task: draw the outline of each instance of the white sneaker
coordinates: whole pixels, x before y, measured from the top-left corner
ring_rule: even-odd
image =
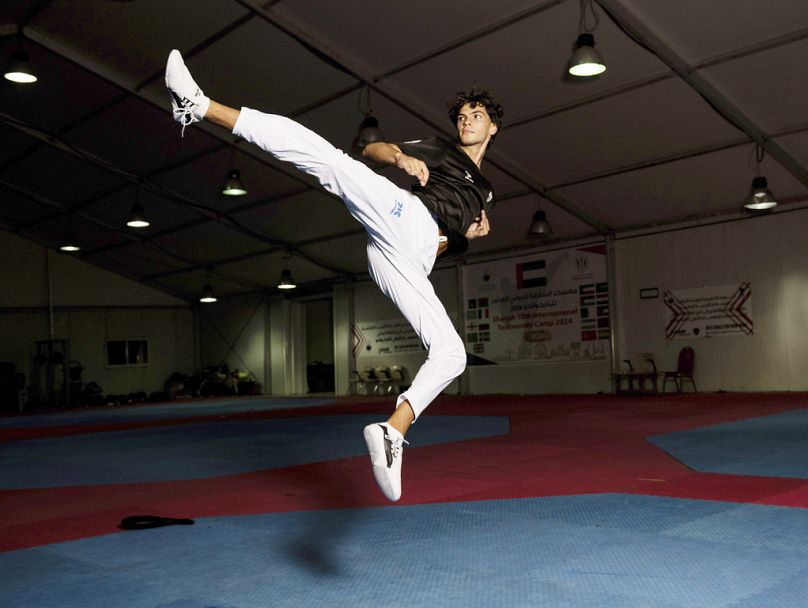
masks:
[[[364,427],[364,436],[369,452],[375,479],[384,496],[391,501],[397,501],[401,495],[401,471],[403,455],[403,444],[407,443],[400,432],[387,423],[374,423]]]
[[[174,49],[169,54],[166,66],[165,82],[170,94],[174,119],[184,126],[182,132],[184,136],[184,128],[188,125],[202,120],[209,107],[210,99],[204,95],[202,91],[195,82],[185,64],[179,51]]]

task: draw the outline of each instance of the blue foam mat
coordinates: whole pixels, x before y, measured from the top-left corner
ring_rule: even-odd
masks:
[[[0,428],[43,428],[76,425],[150,421],[213,415],[280,410],[278,409],[315,407],[332,403],[334,399],[311,399],[307,398],[289,399],[267,398],[262,399],[247,398],[243,399],[220,399],[200,401],[179,401],[161,404],[145,404],[135,406],[100,408],[85,410],[78,409],[44,415],[20,416],[0,418]]]
[[[46,438],[0,443],[0,489],[41,488],[120,483],[198,479],[325,461],[367,454],[362,432],[365,425],[380,420],[378,415],[356,415],[246,420],[187,424]],[[430,416],[422,418],[407,436],[412,445],[423,446],[509,433],[508,417],[478,416]]]
[[[475,502],[199,519],[196,525],[131,532],[0,554],[0,572],[4,572],[0,605],[64,608],[66,602],[84,608],[253,608],[295,606],[349,606],[357,608],[385,606],[431,607],[704,608],[796,608],[808,604],[808,510],[643,496],[610,494]],[[765,544],[763,534],[748,536],[749,527],[777,532],[778,542]]]
[[[808,408],[674,433],[653,436],[648,439],[653,443],[693,469],[703,472],[797,478],[808,479]]]

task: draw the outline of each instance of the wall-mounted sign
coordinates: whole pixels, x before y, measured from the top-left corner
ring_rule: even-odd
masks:
[[[465,337],[471,363],[522,363],[605,360],[609,351],[610,325],[605,245],[579,248],[464,266]]]
[[[753,333],[752,300],[751,283],[736,284],[665,291],[663,296],[666,312],[665,336],[668,340],[681,339],[749,335]]]
[[[354,340],[353,355],[358,358],[364,356],[393,355],[408,352],[418,352],[424,350],[421,340],[406,320],[400,318],[393,320],[385,320],[359,323],[354,325],[352,329]]]

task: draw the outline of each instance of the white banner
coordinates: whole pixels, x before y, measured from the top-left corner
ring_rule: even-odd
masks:
[[[393,320],[385,320],[370,322],[362,322],[353,326],[354,344],[353,352],[355,357],[395,354],[406,352],[415,352],[424,350],[420,339],[406,320],[401,318]]]
[[[665,332],[667,340],[728,336],[749,335],[753,333],[752,302],[752,292],[750,283],[703,287],[693,289],[671,290],[664,292],[663,299],[666,309],[666,325]]]
[[[605,245],[595,246],[464,266],[465,326],[466,345],[471,364],[506,363],[522,363],[605,360],[608,356],[610,331]]]

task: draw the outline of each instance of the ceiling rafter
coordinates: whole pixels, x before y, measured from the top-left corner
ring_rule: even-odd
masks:
[[[485,26],[467,35],[433,49],[421,55],[409,59],[373,77],[373,81],[378,82],[384,79],[471,43],[488,36],[523,20],[541,13],[562,3],[567,0],[547,0],[541,4],[511,15],[497,22]]]
[[[186,265],[197,265],[196,261],[175,252],[163,245],[149,241],[142,236],[130,231],[123,230],[117,226],[104,221],[87,214],[79,212],[74,213],[71,209],[63,204],[10,183],[0,180],[0,186],[29,201],[58,210],[65,215],[81,217],[84,221],[108,231],[121,235],[130,243],[144,244],[154,249],[162,254]],[[235,276],[224,274],[220,275],[229,281],[248,287],[260,287],[259,283],[245,281]],[[149,282],[149,277],[133,275],[129,277],[141,282]],[[20,230],[14,229],[16,233],[23,234]],[[79,257],[86,257],[80,254]]]
[[[674,141],[671,146],[663,147],[661,152],[651,147],[642,150],[640,155],[632,154],[630,164],[625,162],[626,155],[620,155],[620,148],[623,142],[616,142],[615,146],[609,150],[615,153],[609,155],[610,161],[604,164],[613,168],[595,173],[589,165],[581,164],[572,171],[566,183],[553,183],[546,179],[547,184],[537,184],[531,180],[536,175],[541,175],[541,169],[537,158],[530,159],[528,155],[517,154],[509,155],[511,141],[506,141],[503,146],[497,146],[486,158],[486,166],[499,168],[505,176],[513,178],[507,189],[507,193],[497,198],[501,203],[506,201],[522,199],[526,202],[528,197],[537,192],[541,193],[541,187],[545,187],[551,194],[559,190],[568,195],[577,203],[578,196],[577,191],[568,191],[562,189],[567,186],[600,180],[619,175],[638,172],[637,185],[644,185],[646,194],[649,192],[650,184],[655,172],[648,170],[654,167],[663,166],[693,158],[747,145],[751,148],[755,145],[747,134],[741,128],[734,137],[730,132],[717,143],[706,138],[695,135],[683,138],[678,147]],[[161,272],[160,259],[164,263],[168,261],[166,258],[158,257],[153,258],[153,265],[148,260],[147,247],[169,242],[161,237],[190,230],[208,222],[215,222],[231,215],[237,220],[242,220],[250,227],[264,224],[253,224],[245,215],[237,216],[244,206],[234,207],[229,206],[221,211],[212,210],[215,215],[209,215],[197,213],[195,218],[190,214],[181,212],[180,207],[174,207],[174,202],[168,200],[164,210],[169,221],[183,220],[182,224],[178,223],[161,230],[149,230],[143,239],[136,241],[126,240],[92,249],[85,248],[81,255],[88,256],[97,256],[100,262],[105,252],[128,247],[105,260],[115,268],[116,263],[126,267],[129,256],[144,255],[144,265],[138,265],[144,271],[135,271],[135,274],[147,275],[151,279],[157,280],[180,276],[181,280],[174,281],[166,280],[166,285],[187,285],[182,288],[189,292],[189,286],[193,286],[192,274],[201,271],[210,264],[235,264],[244,259],[248,259],[277,252],[281,249],[273,245],[267,245],[261,246],[256,243],[260,248],[255,251],[249,251],[245,254],[236,255],[237,247],[223,247],[218,249],[221,253],[199,250],[192,248],[187,250],[189,254],[200,259],[174,264],[169,263],[164,265]],[[286,114],[292,117],[323,108],[326,113],[338,106],[344,110],[345,103],[333,104],[329,103],[344,96],[352,94],[364,87],[369,86],[392,103],[404,111],[412,109],[408,106],[410,100],[398,95],[401,91],[397,90],[398,80],[392,76],[411,67],[425,64],[434,58],[463,49],[463,45],[474,41],[484,39],[487,44],[489,41],[484,38],[495,31],[506,32],[501,38],[506,39],[511,30],[505,29],[508,25],[503,25],[497,30],[497,23],[510,22],[515,24],[520,20],[512,15],[505,15],[503,10],[494,19],[502,19],[498,22],[486,27],[484,20],[477,20],[466,24],[465,34],[461,33],[459,38],[451,41],[430,47],[426,45],[422,45],[420,50],[424,53],[416,56],[405,57],[404,60],[396,59],[378,65],[382,67],[374,68],[375,76],[368,71],[362,71],[359,75],[353,74],[356,80],[341,90],[332,92],[328,96],[313,101]],[[115,86],[120,86],[120,84],[107,78],[108,74],[99,73],[107,69],[118,72],[114,75],[125,85],[122,89],[125,94],[117,95],[113,88],[112,92],[113,101],[105,101],[103,107],[95,107],[90,113],[80,117],[78,113],[85,112],[92,104],[75,108],[73,112],[74,118],[71,125],[61,126],[54,130],[57,137],[66,134],[62,139],[69,143],[72,138],[69,131],[82,123],[91,128],[95,121],[100,121],[107,117],[104,113],[117,104],[134,97],[144,101],[159,109],[161,114],[168,110],[166,103],[158,99],[163,90],[154,85],[162,75],[162,70],[157,71],[144,80],[141,73],[135,74],[125,62],[115,63],[116,57],[111,55],[109,63],[105,60],[96,63],[93,53],[87,53],[80,49],[85,48],[83,43],[76,43],[70,36],[77,33],[82,35],[93,34],[93,29],[78,28],[62,28],[58,25],[49,42],[60,40],[66,46],[71,48],[76,56],[89,63],[91,67],[86,67],[86,71],[100,77]],[[747,27],[754,27],[752,14],[747,15],[745,11],[738,11],[738,17],[737,24],[741,26],[738,30],[738,36],[731,37],[729,31],[725,32],[726,38],[722,37],[720,46],[713,47],[717,51],[714,56],[703,59],[691,59],[690,65],[686,66],[689,73],[698,73],[702,76],[712,78],[713,74],[709,68],[764,52],[768,49],[776,49],[781,46],[798,42],[808,36],[808,28],[794,32],[788,32],[789,27],[805,27],[806,22],[799,17],[806,14],[797,7],[795,0],[793,7],[793,14],[795,18],[787,22],[781,19],[772,30],[776,34],[781,34],[772,38],[744,46],[746,42],[745,34]],[[532,106],[526,106],[532,109],[530,115],[518,117],[514,120],[505,122],[505,126],[510,134],[511,129],[558,114],[565,112],[571,112],[574,120],[581,113],[588,112],[590,106],[593,113],[602,113],[615,106],[626,107],[625,103],[614,102],[607,107],[605,103],[595,108],[596,103],[602,100],[618,96],[633,90],[652,85],[657,82],[671,79],[682,80],[681,75],[668,66],[664,74],[660,74],[660,66],[666,65],[664,61],[655,68],[651,65],[649,69],[655,71],[655,75],[648,74],[648,70],[644,71],[648,75],[639,79],[583,99],[578,96],[587,94],[592,89],[584,89],[572,94],[577,98],[571,102],[565,101],[569,92],[565,93],[561,90],[557,96],[544,96],[534,98]],[[321,38],[308,26],[321,23],[322,19],[314,15],[307,15],[304,9],[300,20],[291,19],[293,27],[299,27],[303,35],[297,38],[304,48],[332,66],[345,72],[351,73],[343,61],[344,58],[350,66],[355,65],[360,67],[365,55],[352,53],[353,45],[343,47],[335,42],[336,48],[346,50],[343,58],[331,54],[327,48],[323,48],[320,42],[325,42],[329,38]],[[3,217],[4,226],[6,218],[12,218],[15,214],[18,216],[17,225],[24,228],[27,223],[32,226],[40,222],[46,222],[52,217],[55,221],[55,226],[46,226],[47,230],[34,230],[41,235],[51,234],[51,238],[58,234],[58,225],[59,217],[67,214],[63,208],[71,209],[75,215],[80,209],[86,214],[91,216],[101,212],[100,206],[87,209],[85,205],[92,205],[93,201],[85,199],[78,201],[74,200],[78,195],[67,198],[57,194],[53,197],[65,199],[58,202],[63,209],[57,209],[52,213],[30,220],[26,219],[43,211],[37,206],[36,212],[24,211],[24,206],[9,205],[8,211]],[[234,33],[233,42],[243,41],[249,38],[254,32],[254,28],[249,28],[249,33],[245,27],[243,32],[240,25],[233,26],[233,22],[229,22],[232,17],[225,17],[224,19],[214,20],[206,23],[207,30],[200,24],[200,36],[195,37],[194,41],[204,38],[204,40],[184,51],[185,57],[192,57],[201,53],[203,59],[209,55],[205,51],[210,45],[205,45],[205,40],[211,40],[212,31],[214,37],[218,35],[220,39],[227,35],[221,27],[228,22],[231,29],[229,33]],[[800,159],[808,166],[808,159],[801,156],[804,152],[806,139],[800,135],[804,130],[808,130],[808,125],[798,125],[784,129],[780,129],[776,132],[767,132],[762,135],[768,140],[778,140],[774,143],[783,145]],[[633,14],[642,21],[654,32],[667,32],[665,18],[672,17],[678,25],[678,19],[683,18],[682,10],[676,13],[673,8],[648,13],[649,17],[645,17],[646,13],[634,9],[636,5],[633,1],[621,0],[616,0],[627,11]],[[689,222],[702,221],[694,216],[689,216],[683,219],[681,213],[677,216],[675,210],[669,207],[658,210],[662,213],[648,215],[648,225],[650,230],[664,231],[666,227],[675,226],[677,221]],[[224,156],[221,151],[237,144],[229,133],[216,133],[218,127],[208,128],[210,125],[204,124],[199,126],[224,143],[209,148],[193,155],[200,159],[213,154],[220,154],[212,162],[223,161]],[[259,18],[264,19],[257,11],[251,9],[256,7],[274,13],[271,8],[284,0],[231,0],[231,3],[245,6],[245,1],[249,3],[251,7],[245,15],[237,10],[236,11],[245,24],[249,21],[254,22]],[[705,221],[713,221],[709,218],[731,217],[727,210],[733,203],[724,197],[719,197],[714,204],[702,206],[704,215],[697,216]],[[448,123],[445,123],[445,117],[440,111],[442,107],[435,107],[436,113],[427,115],[422,113],[409,112],[414,116],[435,127],[436,131],[444,134],[449,132]],[[50,23],[55,23],[54,18],[56,14],[60,15],[64,4],[59,2],[54,15],[48,10],[43,13],[41,18],[37,17],[30,23],[45,35],[50,35],[51,31]],[[568,241],[572,232],[589,235],[593,233],[583,227],[576,224],[569,224],[569,219],[562,226],[563,236],[558,235],[550,241],[555,244]],[[27,154],[31,154],[35,148],[41,148],[45,146],[44,142],[38,141],[33,148],[28,145],[30,137],[13,137],[8,139],[17,141],[17,150],[7,148],[2,152],[7,152],[10,157],[22,150]],[[805,200],[805,189],[799,188],[792,180],[788,180],[790,184],[790,189],[787,197],[780,200],[781,204],[788,204],[790,209],[793,201]],[[57,56],[61,56],[67,61],[77,62],[71,57],[67,57],[55,51],[46,45],[39,44],[53,53],[40,54],[40,59],[44,59],[46,67],[50,62],[52,68],[58,66]],[[611,213],[615,218],[614,222],[617,230],[622,233],[629,229],[637,229],[636,225],[630,223],[631,218],[623,217],[616,210]],[[509,218],[523,215],[527,211],[518,203],[514,205],[503,205],[503,217]],[[746,107],[746,102],[754,103],[761,101],[760,96],[750,93],[745,96],[730,97],[732,101],[742,108]],[[324,243],[333,242],[341,235],[331,234],[325,234],[331,226],[324,226],[316,232],[316,240]],[[293,235],[297,232],[293,229],[275,230],[277,218],[273,216],[267,216],[268,220],[274,223],[265,229],[267,233],[277,233],[285,237]],[[527,10],[520,13],[521,17],[525,18],[527,13],[538,10],[537,5],[542,4],[547,5],[560,4],[560,1],[552,2],[545,0],[531,0],[521,6],[532,5]],[[780,53],[771,53],[754,59],[755,66],[770,64],[785,53]],[[514,251],[515,246],[517,251],[523,245],[517,244],[517,235],[513,234],[514,238],[504,239],[501,251]],[[249,149],[243,153],[259,160],[264,164],[275,169],[270,158],[268,163],[259,155],[263,153],[249,145]],[[150,49],[152,53],[157,51],[158,46],[165,46],[170,44],[170,33],[167,40],[158,40],[150,41],[148,45],[144,44],[143,49]],[[25,189],[30,182],[35,189],[34,182],[17,180],[17,176],[22,171],[27,171],[31,169],[31,163],[27,162],[15,173],[13,180]],[[693,48],[699,49],[701,45],[676,47],[676,53],[681,47],[682,51],[679,57],[699,57],[692,53]],[[167,118],[164,124],[157,125],[154,131],[160,134],[161,139],[167,135],[167,128],[171,126]],[[219,235],[215,238],[227,239],[227,235],[218,225],[208,227],[211,234]],[[675,167],[671,166],[677,173],[687,174],[694,163],[684,163]],[[136,9],[133,12],[134,21],[141,19],[147,20],[150,16],[149,12]],[[543,48],[548,52],[555,52],[555,58],[564,61],[564,54],[557,49],[539,45],[539,49]],[[551,15],[546,15],[547,19],[555,22],[558,27],[562,25],[559,15],[560,11],[552,11]],[[344,280],[339,277],[328,279],[310,281],[306,284],[323,284]],[[40,9],[50,3],[36,0],[26,0],[25,6],[30,7],[36,4]],[[798,107],[793,104],[784,108],[786,115],[798,116]],[[313,190],[320,190],[314,185],[301,181],[301,192]],[[258,207],[262,205],[271,205],[270,198],[246,204]],[[122,24],[121,39],[123,41],[132,34],[126,26]],[[754,0],[738,0],[739,4],[743,1],[745,9],[754,9]],[[374,79],[377,86],[370,85],[361,79],[361,75],[368,75]],[[279,256],[274,256],[266,260],[273,270],[279,260]],[[172,163],[179,167],[194,161],[184,158],[178,162],[172,159]],[[127,182],[116,187],[114,191],[125,191],[132,186]],[[158,175],[167,170],[164,164],[153,171],[153,175]],[[404,94],[413,96],[418,94],[418,88],[403,91]],[[301,52],[307,52],[302,49],[294,49],[290,57],[299,57]],[[668,115],[671,119],[675,118],[675,108],[667,107]],[[682,34],[682,41],[688,41],[695,42],[695,37],[689,37],[690,31],[688,35]],[[283,222],[288,222],[279,226],[292,226],[292,218],[286,218],[284,213]],[[76,187],[76,183],[70,180],[69,185],[73,186],[70,192],[80,192]],[[101,17],[107,14],[106,11],[111,9],[100,9],[96,16]],[[113,202],[117,209],[118,202],[124,203],[118,194]],[[293,177],[300,174],[291,169],[286,175]],[[626,28],[621,26],[623,34],[633,38]],[[707,124],[715,119],[707,115],[703,122]],[[586,201],[581,200],[583,207],[582,212],[588,212]],[[294,244],[299,247],[307,247],[305,242],[299,241]],[[605,200],[614,200],[616,192],[612,192]],[[279,203],[285,207],[293,205],[294,201]],[[357,227],[356,231],[352,231],[346,235],[362,233],[361,229]],[[384,10],[383,6],[373,6],[372,11]],[[421,107],[433,106],[420,99]],[[117,161],[123,168],[128,166],[127,161]],[[233,285],[229,287],[229,291],[235,293],[237,286]],[[282,10],[278,16],[283,21],[286,17]],[[483,248],[486,255],[492,255],[492,250]],[[768,124],[761,116],[758,124]],[[705,7],[702,16],[708,16],[709,12]],[[144,239],[156,239],[154,244],[149,243]],[[177,186],[177,192],[183,192],[183,186]],[[275,201],[282,200],[285,196],[280,197],[272,197]],[[270,20],[263,19],[269,23],[277,27],[276,23]],[[243,233],[238,225],[231,228]],[[539,19],[534,19],[535,22],[544,21],[545,15]],[[24,24],[29,34],[31,30],[29,24]],[[262,293],[268,291],[259,286],[258,291]],[[797,135],[797,137],[785,139],[786,135]],[[702,32],[710,30],[705,25],[700,31]],[[790,122],[780,120],[777,126]],[[109,92],[105,86],[105,96],[110,97]],[[102,152],[98,154],[103,159],[107,155]],[[704,99],[711,103],[707,96],[701,94]],[[534,241],[530,246],[535,249],[537,245]],[[698,35],[698,30],[693,30],[693,36]],[[769,161],[775,160],[774,155],[770,155]],[[741,62],[738,67],[745,67],[745,63]],[[633,52],[623,46],[623,51]],[[675,188],[676,192],[682,193],[680,188]],[[290,36],[289,31],[279,28]],[[519,62],[514,62],[513,69],[517,66]],[[210,53],[215,53],[217,49],[211,49]],[[193,294],[186,293],[185,298],[189,297]],[[311,5],[312,10],[318,10],[315,6]],[[99,27],[103,27],[102,22],[98,21]],[[190,195],[189,200],[198,198]],[[572,5],[572,0],[561,0],[568,2]],[[726,25],[732,25],[731,18]],[[122,81],[128,77],[128,84]],[[323,248],[316,248],[315,251],[322,251]],[[312,22],[308,20],[308,16],[312,16]],[[797,118],[794,122],[799,122],[802,118]],[[61,38],[61,34],[66,34],[65,38]],[[594,207],[594,213],[600,213]],[[102,267],[109,267],[102,264],[97,264]],[[78,67],[85,67],[80,62]],[[144,277],[133,277],[140,280]],[[609,83],[601,81],[601,85]],[[106,213],[102,219],[106,221]],[[78,80],[84,83],[84,78]],[[146,86],[151,91],[145,91]],[[754,114],[756,121],[758,114]],[[32,122],[39,122],[33,118]],[[548,199],[552,201],[551,197],[547,195]],[[715,116],[721,114],[720,110]],[[34,102],[39,104],[39,99]],[[171,266],[176,266],[172,271]],[[618,30],[611,28],[613,32]],[[356,48],[362,48],[361,44]],[[434,118],[440,114],[440,118]],[[147,128],[144,122],[143,128]],[[774,212],[780,212],[779,208]],[[617,180],[616,184],[622,183]],[[28,8],[23,9],[30,12]],[[731,76],[735,73],[733,69]],[[612,181],[606,183],[611,185]],[[94,69],[99,68],[100,72]],[[741,89],[741,94],[745,90]],[[226,141],[227,137],[231,141]],[[676,149],[677,147],[686,149]],[[208,261],[203,264],[203,260]],[[365,52],[369,51],[366,47]],[[775,113],[774,118],[778,117]],[[585,229],[581,232],[581,228]]]
[[[719,65],[742,58],[798,42],[808,38],[808,28],[804,28],[793,32],[778,36],[739,48],[729,52],[720,54],[691,65],[689,70],[696,71]]]
[[[56,136],[66,133],[94,117],[131,97],[135,97],[164,112],[168,109],[165,100],[157,100],[143,92],[144,88],[164,75],[164,68],[160,69],[136,84],[129,83],[125,79],[70,49],[58,43],[51,38],[27,26],[22,32],[28,39],[88,72],[107,81],[121,90],[122,94],[83,117],[61,129]],[[239,148],[242,153],[261,164],[279,172],[292,179],[313,187],[300,176],[299,172],[288,169],[283,163],[277,162],[249,149]],[[240,140],[233,138],[232,134],[210,123],[203,122],[197,125],[209,135],[223,142],[226,146],[217,146],[208,150],[207,155],[217,152],[226,147],[238,147]],[[192,53],[197,53],[201,47],[220,38],[222,32],[230,33],[236,24],[241,25],[249,19],[240,19],[219,30],[194,47]],[[182,160],[169,166],[167,170],[173,169],[194,161],[207,154],[203,153]],[[152,175],[161,174],[155,171]]]
[[[77,147],[66,143],[59,139],[32,128],[26,127],[15,122],[9,122],[8,124],[16,129],[44,142],[74,157],[88,162],[112,173],[129,183],[138,184],[169,199],[176,203],[196,211],[229,228],[243,233],[257,240],[274,246],[283,247],[322,268],[341,275],[350,274],[346,269],[338,267],[326,261],[315,258],[305,252],[297,250],[294,246],[284,241],[268,237],[259,231],[245,225],[228,216],[194,202],[175,192],[146,180],[128,171]]]
[[[563,188],[645,169],[732,149],[753,143],[750,138],[743,136],[743,138],[690,150],[678,153],[639,162],[564,182],[553,184],[552,188]],[[808,132],[808,123],[776,131],[768,135],[769,139],[774,139],[790,135]]]
[[[748,116],[701,74],[692,71],[685,61],[669,46],[639,19],[616,0],[596,0],[615,23],[640,44],[648,49],[667,65],[687,84],[702,96],[718,113],[744,133],[752,140],[765,149],[772,158],[804,185],[808,187],[808,170],[781,146],[767,137],[766,133]]]
[[[207,38],[187,52],[187,56],[192,56],[222,37],[222,32],[232,32],[254,16],[262,17],[288,35],[292,36],[322,58],[328,58],[329,62],[341,66],[343,70],[370,86],[372,77],[362,77],[354,69],[346,67],[343,61],[335,58],[334,53],[317,42],[313,41],[278,22],[265,7],[246,0],[235,0],[249,10],[250,14],[223,28]],[[578,207],[561,195],[552,191],[546,186],[521,169],[509,165],[509,160],[499,158],[495,152],[489,155],[489,162],[510,177],[522,183],[602,233],[611,232],[611,228]],[[153,101],[141,93],[141,89],[162,75],[162,70],[150,76],[137,85],[133,86],[68,49],[65,48],[30,28],[25,28],[25,32],[28,37],[63,57],[115,84],[128,93],[116,99],[116,104],[130,95],[136,95],[153,103]],[[474,39],[484,35],[486,31],[490,33],[518,20],[518,18],[508,18],[475,33]],[[424,115],[413,111],[409,105],[401,103],[400,98],[379,89],[379,92],[406,111],[424,120]],[[535,7],[517,15],[523,17],[534,14],[558,4],[558,0],[551,0],[539,7]],[[315,102],[293,113],[294,115],[317,108],[331,100],[335,96],[330,96],[320,103]],[[358,87],[349,87],[337,93],[337,97],[355,91]],[[427,120],[434,128],[445,133],[445,129],[434,121]],[[220,137],[220,129],[208,126],[207,131]],[[464,42],[458,40],[455,48]]]
[[[707,146],[701,148],[668,155],[635,163],[589,175],[582,178],[554,184],[553,188],[564,188],[646,169],[728,150],[749,144],[748,138],[744,139]]]
[[[441,133],[448,133],[443,125],[445,118],[438,121],[434,110],[424,108],[421,102],[410,94],[396,86],[374,81],[373,75],[365,68],[348,61],[338,53],[291,22],[274,12],[263,7],[258,0],[234,0],[239,4],[250,10],[281,31],[296,40],[303,46],[317,55],[328,59],[330,63],[337,65],[346,73],[366,84],[375,91],[406,112],[419,119]],[[609,226],[559,193],[551,190],[539,180],[497,151],[493,149],[486,157],[486,161],[513,179],[529,187],[564,210],[601,233],[606,234],[614,230]]]
[[[27,37],[94,74],[108,80],[127,93],[116,99],[118,103],[129,96],[134,95],[164,110],[165,104],[158,104],[142,93],[143,87],[163,75],[162,70],[146,78],[138,85],[133,86],[125,82],[120,78],[83,57],[30,28],[25,28],[24,32]],[[275,246],[282,247],[299,255],[313,264],[340,275],[350,274],[347,270],[310,256],[304,252],[297,251],[294,245],[277,239],[270,239],[259,232],[243,226],[229,226]],[[260,154],[242,151],[247,155],[314,190],[314,186],[303,178],[299,172],[269,162]],[[230,32],[246,23],[249,19],[245,17],[221,29],[193,48],[191,52],[195,53],[220,38],[223,32]],[[224,130],[209,123],[201,123],[208,133],[213,135],[219,139],[227,141],[233,137],[228,133],[225,137]],[[234,222],[228,213],[203,213],[211,221],[216,221],[228,225],[227,220]],[[138,177],[138,182],[165,195],[164,189]],[[176,200],[176,196],[169,196],[182,204],[189,205],[199,212],[201,206],[191,201]],[[303,110],[307,111],[319,105],[315,104],[308,104]],[[338,92],[338,97],[347,94],[351,88]],[[107,162],[99,159],[101,166],[110,169]],[[52,135],[43,141],[53,145]],[[330,100],[334,97],[330,95],[325,100]],[[301,109],[292,113],[298,114]],[[233,147],[238,144],[230,143]],[[129,175],[130,182],[133,176]],[[69,145],[63,144],[69,149]]]
[[[535,113],[505,122],[504,126],[511,128],[524,125],[547,118],[553,115],[577,109],[610,98],[619,96],[678,76],[673,70],[662,74],[650,76],[618,86],[596,94],[554,107],[541,110]],[[689,66],[688,71],[694,72],[726,63],[741,58],[786,45],[808,38],[808,28],[783,36],[779,36],[727,53],[719,55]]]
[[[228,215],[235,215],[244,211],[263,206],[289,198],[303,194],[311,190],[307,188],[302,188],[297,190],[266,198],[259,201],[244,204],[229,210],[224,214]],[[148,233],[148,239],[157,239],[208,223],[213,220],[206,216],[202,216],[193,220]],[[89,254],[104,253],[127,245],[126,244],[112,244],[90,250]]]
[[[506,122],[504,126],[510,128],[520,127],[559,114],[577,109],[630,92],[673,78],[673,74],[669,72],[664,74],[647,77],[585,97],[550,108],[544,109],[532,114]]]
[[[240,262],[271,254],[281,250],[278,246],[222,259],[211,262],[212,265],[217,266]],[[359,228],[339,233],[305,240],[297,243],[297,247],[303,247],[359,235],[364,233],[364,229]],[[199,269],[199,267],[188,267],[185,268],[148,275],[149,278],[158,279],[194,271]]]
[[[4,188],[27,200],[34,202],[41,205],[58,208],[63,204],[25,190],[14,185],[0,180],[0,187]],[[139,276],[124,268],[115,267],[95,260],[92,262],[97,266],[116,273],[138,282],[149,282],[143,277]],[[106,230],[118,230],[117,228],[106,223],[89,216],[82,215],[82,219],[87,221]],[[173,296],[187,301],[187,296],[175,290],[156,283],[152,282],[152,286],[160,289]],[[173,253],[165,250],[161,250],[153,244],[150,245],[165,255],[176,257]],[[25,236],[25,232],[13,227],[8,231]],[[132,235],[126,234],[127,238],[137,239],[137,235]],[[241,285],[249,286],[248,282]]]
[[[113,188],[73,206],[53,207],[58,209],[56,214],[50,214],[17,224],[14,228],[14,232],[19,232],[48,219],[64,214],[77,214],[81,209],[94,204],[113,194],[131,187],[131,182],[121,187]],[[222,216],[234,215],[309,192],[313,189],[307,186],[294,191],[286,192],[278,196],[274,196],[254,202],[243,204],[221,213]],[[213,221],[210,215],[203,215],[198,219],[158,231],[152,232],[138,239],[139,243],[147,242]],[[282,249],[296,251],[299,247],[325,240],[321,238],[295,244],[279,241],[270,248],[257,251],[255,256]],[[174,163],[142,178],[140,183],[148,184],[148,178],[154,175],[169,171],[181,165],[211,153],[210,148],[193,156]],[[130,241],[122,241],[81,252],[82,258],[103,254],[115,249],[131,245]],[[177,273],[191,272],[203,268],[208,265],[186,261],[186,266]],[[7,119],[6,123],[14,128],[16,122],[0,113],[0,121]],[[326,238],[342,238],[344,233],[332,235]],[[214,146],[215,150],[223,149],[225,144]],[[54,139],[43,132],[43,137]],[[347,270],[342,270],[341,275],[347,274]],[[360,228],[351,233],[361,232]],[[249,254],[246,259],[254,256]],[[214,265],[221,263],[213,261]]]

